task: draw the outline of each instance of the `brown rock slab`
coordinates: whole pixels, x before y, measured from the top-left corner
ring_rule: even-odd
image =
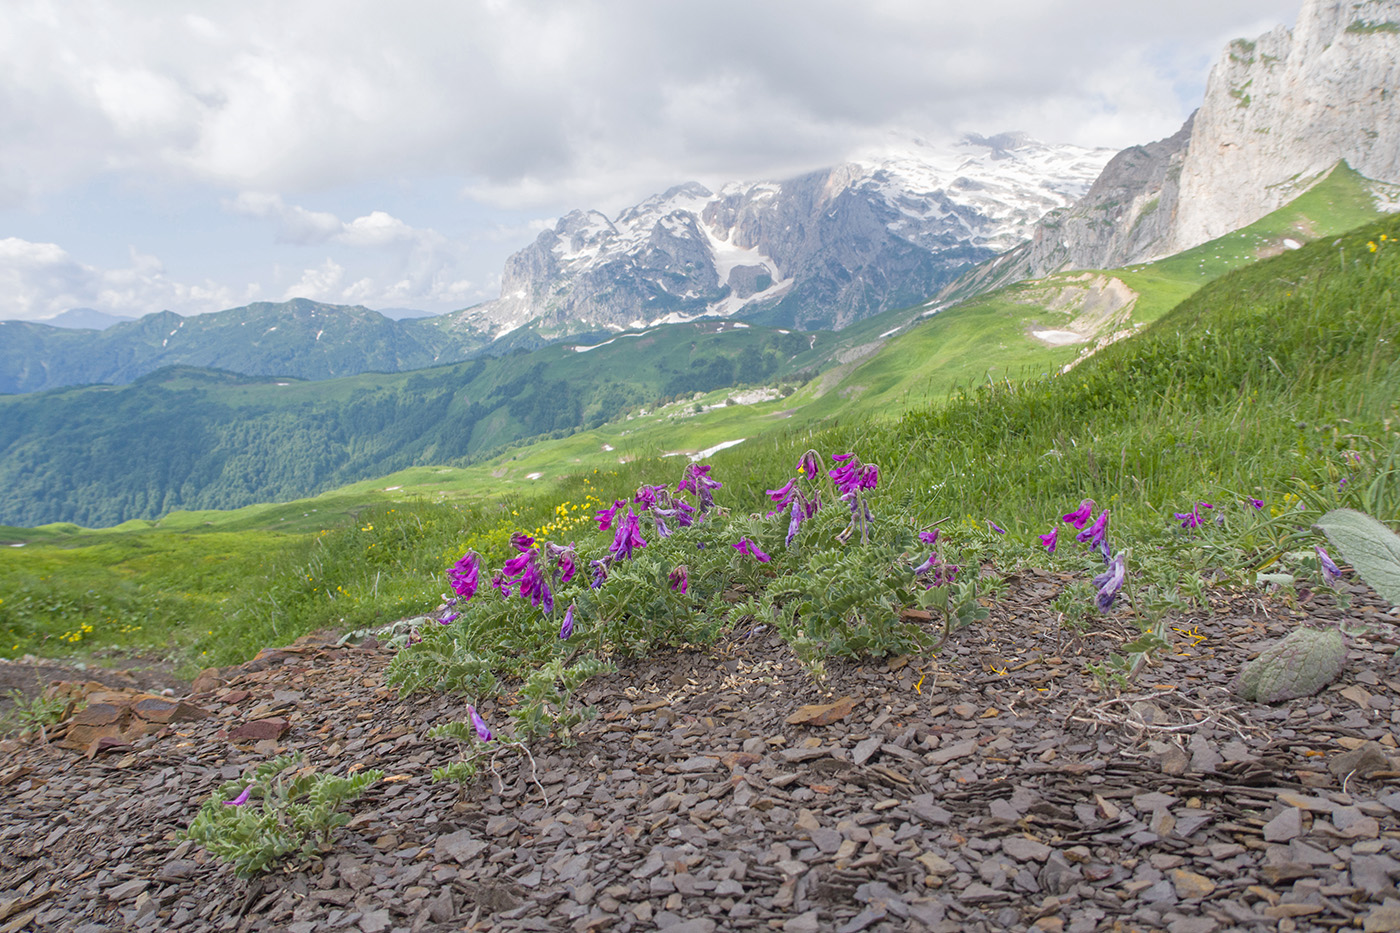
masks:
[[[1170,872],[1170,878],[1178,897],[1184,900],[1209,897],[1216,887],[1214,882],[1200,874],[1183,869],[1177,869]]]
[[[239,725],[229,732],[228,737],[230,741],[241,742],[253,742],[280,739],[290,728],[290,722],[283,718],[269,718],[248,721]]]
[[[850,696],[846,696],[832,703],[802,706],[785,720],[788,725],[826,726],[842,720],[853,712],[858,700]]]
[[[225,685],[226,681],[220,668],[209,668],[201,671],[195,678],[191,685],[191,694],[210,693]]]
[[[135,714],[146,721],[164,724],[180,722],[193,722],[211,716],[207,711],[186,702],[148,695],[136,698],[131,707]]]

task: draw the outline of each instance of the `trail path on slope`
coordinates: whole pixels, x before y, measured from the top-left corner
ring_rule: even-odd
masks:
[[[467,789],[430,781],[429,770],[452,759],[455,745],[424,738],[432,725],[465,718],[458,696],[400,696],[382,684],[388,650],[299,643],[202,681],[187,702],[213,714],[86,757],[54,744],[6,742],[0,750],[0,931],[385,931],[509,930],[708,931],[1099,930],[1400,930],[1399,670],[1387,646],[1356,641],[1344,676],[1320,696],[1267,708],[1231,696],[1228,682],[1249,654],[1313,616],[1337,615],[1304,593],[1296,610],[1256,594],[1213,593],[1210,607],[1177,619],[1174,651],[1146,669],[1127,694],[1098,693],[1084,661],[1100,659],[1134,634],[1108,617],[1080,636],[1066,629],[1048,607],[1069,576],[1027,571],[1015,577],[986,624],[954,633],[940,657],[832,663],[820,689],[768,633],[634,662],[584,688],[600,711],[572,749],[536,742],[532,765],[507,751]],[[323,769],[381,768],[387,777],[360,798],[323,863],[246,880],[177,837],[215,787],[276,754],[294,749]],[[1388,619],[1370,592],[1356,588],[1352,616]],[[499,731],[508,731],[506,709],[488,702],[482,711]]]

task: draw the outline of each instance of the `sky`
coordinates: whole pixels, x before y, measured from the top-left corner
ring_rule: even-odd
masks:
[[[680,182],[779,179],[828,166],[901,133],[935,140],[1021,129],[1046,142],[1120,148],[1169,136],[1199,103],[1210,68],[1228,41],[1294,24],[1301,0],[1178,0],[1166,5],[1116,0],[860,0],[716,0],[694,5],[638,0],[297,0],[246,0],[172,4],[165,0],[7,0],[0,20],[0,319],[40,320],[79,306],[132,317],[164,309],[187,315],[288,298],[445,313],[498,296],[502,262],[571,209],[619,210]]]

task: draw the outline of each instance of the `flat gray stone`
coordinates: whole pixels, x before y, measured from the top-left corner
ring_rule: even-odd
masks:
[[[855,746],[852,755],[852,762],[858,766],[862,765],[881,749],[884,743],[883,737],[873,736],[862,741]]]
[[[434,851],[439,861],[451,859],[461,864],[473,859],[487,848],[487,843],[475,838],[469,830],[464,829],[439,838],[435,844]]]
[[[969,739],[944,748],[940,748],[926,754],[923,759],[929,764],[936,766],[967,757],[975,753],[978,743],[976,739]]]
[[[1300,835],[1302,831],[1302,811],[1295,807],[1288,807],[1268,822],[1263,829],[1263,835],[1266,842],[1288,842]]]
[[[1009,836],[1002,839],[1002,849],[1009,856],[1019,861],[1043,861],[1048,858],[1052,851],[1051,847],[1038,841],[1021,836]]]

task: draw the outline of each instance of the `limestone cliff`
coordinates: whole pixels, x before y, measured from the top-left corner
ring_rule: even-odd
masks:
[[[1173,137],[1124,150],[1114,157],[1081,200],[1043,217],[1027,243],[963,276],[939,297],[950,300],[1059,270],[1112,268],[1180,252],[1251,223],[1291,201],[1343,160],[1365,177],[1390,184],[1400,182],[1400,0],[1306,0],[1294,29],[1279,27],[1254,41],[1234,40],[1211,71],[1202,105]],[[1397,205],[1380,200],[1378,207],[1394,210]]]
[[[1400,183],[1400,0],[1306,0],[1294,30],[1279,27],[1254,41],[1233,41],[1212,71],[1181,170],[1178,214],[1158,252],[1171,253],[1195,246],[1256,220],[1293,199],[1341,159],[1366,178]]]

